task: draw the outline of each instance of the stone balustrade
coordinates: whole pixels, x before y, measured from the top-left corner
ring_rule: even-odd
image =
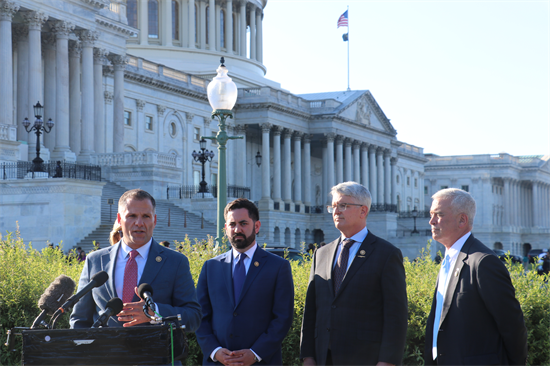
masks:
[[[181,158],[171,154],[148,151],[143,151],[139,152],[108,153],[100,154],[94,154],[92,157],[92,164],[104,166],[116,166],[141,165],[152,164],[169,167],[181,168],[182,165]]]

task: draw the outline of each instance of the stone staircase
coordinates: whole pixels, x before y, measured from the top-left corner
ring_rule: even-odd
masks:
[[[168,240],[173,248],[173,240],[184,241],[186,233],[192,242],[195,238],[200,240],[207,239],[208,235],[216,237],[216,224],[212,222],[204,220],[201,225],[201,217],[184,210],[165,199],[156,199],[156,206],[157,224],[154,230],[153,238],[158,242]],[[127,189],[112,182],[107,182],[102,191],[101,204],[101,224],[91,233],[74,246],[75,248],[80,246],[88,254],[93,248],[93,241],[99,242],[101,248],[109,247],[109,235],[117,215],[118,205],[118,201],[120,197]],[[113,199],[114,204],[112,206],[108,204],[108,199]]]

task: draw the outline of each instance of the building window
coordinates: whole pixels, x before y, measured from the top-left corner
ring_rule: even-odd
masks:
[[[210,140],[213,146],[216,146],[217,144],[217,140],[213,139],[211,140]],[[212,136],[216,136],[218,131],[214,130],[212,132]]]
[[[235,14],[233,14],[233,51],[236,51],[237,49],[237,27],[237,15]]]
[[[177,127],[175,122],[173,120],[170,124],[170,127],[169,131],[171,132],[169,132],[172,137],[175,137],[177,132]]]
[[[159,6],[157,0],[148,0],[148,28],[149,38],[154,38],[159,39]]]
[[[407,177],[407,186],[410,186],[410,177]]]
[[[145,119],[145,129],[151,131],[153,130],[153,117],[151,116],[146,116]]]
[[[126,14],[128,22],[128,25],[134,28],[138,28],[138,19],[137,15],[138,11],[137,6],[137,0],[127,0],[127,14]],[[134,33],[134,37],[138,35]]]
[[[225,12],[223,9],[220,13],[220,46],[221,48],[225,48]]]
[[[198,32],[199,27],[198,20],[198,9],[196,4],[195,7],[195,43],[199,42],[198,41]]]
[[[396,177],[396,183],[399,184],[400,182],[400,177],[398,174]]]
[[[427,195],[428,193],[428,187],[426,186],[424,186],[424,194]]]
[[[131,126],[131,112],[127,111],[124,111],[124,125],[129,126]]]
[[[200,171],[196,170],[194,170],[193,173],[193,185],[195,186],[199,186],[200,184]]]
[[[205,14],[206,12],[206,18],[205,22],[206,28],[206,44],[210,44],[209,41],[209,12],[210,10],[208,5],[206,8]]]
[[[443,185],[439,188],[442,189],[446,189],[449,187],[447,185]]]
[[[418,186],[418,180],[416,177],[414,180],[414,187],[417,188]]]
[[[217,177],[218,175],[214,173],[212,173],[210,177],[210,185],[217,185]]]
[[[177,1],[173,0],[172,3],[172,37],[175,41],[180,39],[179,34],[179,27],[180,29],[179,21],[180,17],[179,10],[179,4]]]
[[[200,128],[196,127],[195,127],[194,128],[194,140],[199,141],[200,141],[200,135],[201,137]]]
[[[462,185],[461,188],[463,191],[469,192],[469,185]]]

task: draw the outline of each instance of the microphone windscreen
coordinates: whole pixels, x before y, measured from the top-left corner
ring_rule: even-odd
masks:
[[[141,298],[144,299],[144,294],[145,292],[149,292],[151,295],[152,297],[153,293],[153,289],[152,286],[146,283],[142,283],[138,288],[138,293]]]
[[[38,302],[38,305],[41,310],[46,310],[48,315],[52,315],[73,293],[76,285],[74,281],[69,277],[65,275],[60,275],[55,279],[45,291],[40,298]]]
[[[106,303],[106,308],[111,308],[113,311],[111,316],[114,316],[118,314],[123,308],[123,303],[121,299],[117,297],[116,297],[114,298],[113,298]]]
[[[101,271],[92,276],[91,281],[95,281],[96,283],[95,287],[97,287],[101,286],[107,281],[109,277],[106,271]]]

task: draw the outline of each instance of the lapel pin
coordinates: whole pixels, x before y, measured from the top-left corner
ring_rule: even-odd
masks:
[[[156,259],[157,262],[161,262],[162,261],[162,257],[161,256],[157,256]]]
[[[364,256],[366,254],[365,250],[362,250],[358,253],[360,253],[360,255]]]
[[[254,264],[256,267],[259,267],[259,262],[257,261],[255,261]]]
[[[455,277],[458,277],[460,270],[457,268],[455,272]]]

